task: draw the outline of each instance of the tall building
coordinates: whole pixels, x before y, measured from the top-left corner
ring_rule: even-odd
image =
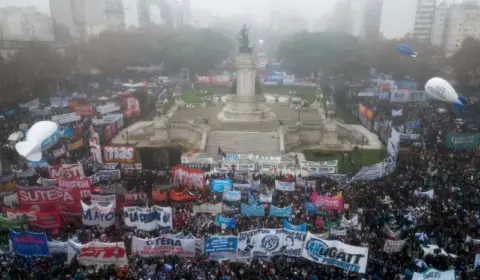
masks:
[[[460,48],[464,40],[468,38],[480,39],[480,7],[475,0],[475,2],[464,2],[463,4],[453,5],[448,9],[445,27],[443,37],[443,41],[442,45],[446,54],[451,55]]]
[[[54,24],[62,25],[67,28],[73,40],[78,41],[85,39],[86,31],[85,33],[86,27],[85,21],[86,11],[86,0],[50,0],[50,15],[52,19]]]
[[[364,34],[363,38],[366,40],[371,40],[373,41],[378,39],[380,34],[380,25],[382,14],[383,0],[367,0],[365,4],[364,19]]]
[[[183,25],[192,23],[191,14],[191,5],[190,0],[183,0],[179,1],[175,0],[137,0],[138,21],[140,26],[147,25],[155,22],[152,17],[152,7],[156,7],[160,11],[161,23],[171,27],[177,27]]]
[[[445,39],[445,32],[447,29],[447,25],[449,13],[449,10],[450,6],[445,3],[442,3],[436,7],[433,24],[432,23],[432,27],[430,39],[431,44],[443,48],[443,44]]]
[[[90,36],[94,36],[104,31],[118,31],[125,30],[125,13],[123,4],[123,0],[85,0],[85,7],[86,11],[85,16],[86,33]]]
[[[436,6],[436,0],[418,0],[417,7],[414,24],[413,37],[421,41],[426,42],[430,42],[431,38],[431,34],[433,26],[435,14]]]
[[[351,0],[339,0],[335,6],[326,31],[346,33],[352,34],[353,30],[352,6]]]
[[[36,8],[32,7],[18,8],[20,7],[8,7],[0,9],[0,40],[9,41],[33,41],[33,40],[46,42],[50,42],[54,41],[53,27],[51,18],[47,15],[40,13]]]

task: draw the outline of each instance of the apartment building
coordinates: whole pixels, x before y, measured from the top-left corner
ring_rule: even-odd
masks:
[[[34,41],[32,40],[47,42],[52,42],[54,38],[52,22],[49,16],[41,13],[34,7],[26,7],[22,8],[18,7],[8,7],[0,9],[0,39],[6,41]]]
[[[426,42],[430,42],[432,29],[433,26],[437,2],[436,0],[418,0],[417,8],[415,18],[413,34],[413,37],[421,41]]]

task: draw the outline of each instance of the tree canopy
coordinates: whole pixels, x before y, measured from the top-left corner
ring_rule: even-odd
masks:
[[[480,75],[480,41],[471,38],[467,38],[463,43],[460,49],[455,53],[447,60],[447,64],[453,71],[454,76],[458,83],[466,85],[477,84],[479,80],[478,78]]]
[[[337,74],[342,73],[347,77],[363,76],[369,73],[369,67],[366,54],[359,41],[354,37],[344,33],[320,32],[313,33],[309,32],[301,32],[293,35],[287,38],[280,44],[277,55],[285,64],[288,69],[300,76],[309,76],[314,73],[321,71],[326,74]]]

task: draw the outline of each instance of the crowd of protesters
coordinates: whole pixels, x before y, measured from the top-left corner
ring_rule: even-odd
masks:
[[[470,132],[476,129],[450,111],[444,112],[435,104],[408,104],[403,107],[403,121],[390,117],[392,108],[372,101],[362,101],[371,108],[376,108],[376,121],[393,123],[400,126],[410,120],[419,120],[422,126],[415,132],[421,136],[419,145],[414,145],[413,141],[407,143],[408,149],[400,153],[395,172],[389,176],[366,181],[344,181],[332,180],[326,177],[303,177],[302,179],[315,182],[307,186],[297,186],[293,192],[274,191],[272,203],[280,208],[292,204],[293,210],[289,222],[293,224],[306,223],[308,231],[317,234],[328,233],[327,223],[340,220],[344,216],[351,218],[356,215],[361,226],[347,229],[347,236],[329,236],[351,245],[369,248],[368,263],[366,273],[360,274],[335,267],[322,265],[300,258],[276,256],[269,259],[255,258],[247,262],[237,262],[228,260],[212,261],[207,254],[199,254],[193,259],[187,259],[172,255],[146,259],[132,254],[128,254],[129,268],[121,269],[110,266],[83,266],[74,259],[68,266],[55,257],[21,257],[5,248],[0,257],[0,272],[3,279],[229,279],[409,279],[413,272],[420,272],[432,267],[439,270],[455,269],[457,279],[480,279],[480,266],[474,267],[475,256],[480,253],[480,178],[475,168],[478,164],[476,151],[454,150],[444,148],[444,137],[448,131]],[[83,225],[81,219],[69,219],[57,232],[47,231],[49,238],[60,240],[74,239],[83,244],[93,240],[105,242],[124,242],[128,251],[131,236],[148,237],[157,237],[165,234],[182,232],[191,234],[200,239],[215,235],[236,235],[240,232],[258,228],[283,228],[283,218],[273,217],[250,217],[240,215],[240,203],[230,203],[234,213],[224,215],[237,217],[236,228],[223,228],[216,223],[214,214],[193,214],[193,205],[222,202],[222,194],[212,192],[208,183],[214,178],[228,177],[239,183],[260,180],[264,189],[251,192],[253,196],[264,190],[274,190],[275,180],[298,181],[297,175],[289,174],[251,174],[247,177],[237,178],[234,173],[207,175],[205,188],[194,188],[184,185],[171,187],[180,190],[187,189],[197,197],[194,201],[151,201],[152,188],[156,184],[167,184],[171,181],[171,172],[148,170],[122,170],[122,182],[125,190],[145,193],[148,198],[139,205],[172,206],[174,218],[173,230],[159,230],[148,232],[127,228],[119,216],[114,226],[103,229]],[[309,201],[313,192],[326,196],[334,196],[341,192],[348,207],[344,212],[319,209],[318,214],[306,211],[304,202]],[[383,251],[385,240],[393,238],[407,241],[401,252],[388,254]],[[435,244],[449,254],[436,253],[427,255],[421,249],[422,243]],[[417,193],[433,190],[434,197],[422,196]],[[85,171],[87,176],[93,174],[94,166],[86,166]],[[415,234],[420,232],[426,236],[420,241]],[[41,178],[46,176],[45,170],[38,169]],[[3,123],[5,131],[10,131],[8,123]],[[30,179],[32,183],[37,181],[38,177]],[[45,231],[31,227],[32,231]],[[2,232],[3,239],[9,234]]]

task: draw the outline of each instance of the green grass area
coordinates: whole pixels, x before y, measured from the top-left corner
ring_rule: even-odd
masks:
[[[339,165],[338,173],[342,174],[353,173],[358,172],[361,167],[371,165],[378,163],[385,158],[386,154],[386,150],[358,150],[358,152],[345,152],[339,151],[317,150],[304,150],[303,152],[307,160],[312,161],[338,160],[338,167]],[[350,155],[354,162],[355,162],[356,166],[351,165],[350,160],[349,161]]]
[[[341,105],[337,104],[335,113],[335,117],[339,119],[342,122],[346,124],[351,124],[360,125],[361,123],[359,119],[356,116],[352,115],[352,113]]]

